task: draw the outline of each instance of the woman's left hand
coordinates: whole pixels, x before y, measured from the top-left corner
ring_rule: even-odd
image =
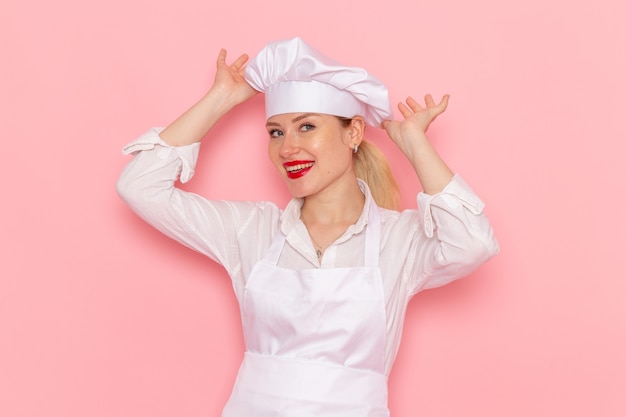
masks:
[[[392,121],[386,120],[381,124],[391,139],[407,157],[414,168],[425,192],[432,195],[442,190],[453,177],[453,173],[441,158],[427,139],[425,132],[436,117],[445,111],[450,95],[445,95],[437,105],[429,93],[425,98],[425,107],[421,105],[411,97],[406,100],[406,104],[401,103],[397,106],[404,117],[403,121]]]
[[[420,105],[414,98],[408,97],[405,103],[399,103],[398,108],[404,118],[402,121],[393,121],[387,120],[383,121],[382,126],[387,132],[389,136],[399,147],[406,154],[415,142],[425,138],[425,133],[430,125],[435,119],[439,115],[445,111],[447,107],[449,99],[449,95],[444,95],[441,101],[437,105],[431,95],[427,94],[425,97],[425,106]]]

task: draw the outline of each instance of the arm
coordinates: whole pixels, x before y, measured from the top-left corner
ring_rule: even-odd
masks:
[[[454,174],[437,153],[426,137],[426,130],[439,114],[444,112],[448,104],[449,96],[445,95],[439,104],[435,104],[431,95],[427,95],[425,99],[426,107],[422,107],[418,102],[411,97],[407,99],[406,104],[400,103],[398,107],[405,120],[400,121],[384,121],[382,126],[387,132],[389,136],[409,160],[413,167],[419,179],[425,193],[433,195],[443,190],[446,185],[450,182]]]
[[[437,153],[426,137],[426,130],[439,114],[444,113],[450,96],[445,95],[439,104],[435,104],[431,95],[426,95],[424,108],[410,96],[405,103],[400,103],[398,107],[404,117],[403,121],[384,121],[383,126],[388,134],[410,161],[425,191],[418,196],[418,220],[422,226],[426,239],[415,240],[412,253],[422,254],[413,258],[416,277],[427,277],[426,280],[417,280],[414,291],[443,285],[453,280],[469,274],[498,252],[499,248],[488,220],[483,211],[484,204],[463,180],[454,174]]]
[[[199,150],[199,142],[219,119],[229,110],[251,97],[255,92],[243,79],[243,66],[247,59],[247,55],[242,55],[230,66],[225,64],[226,50],[219,53],[214,85],[203,98],[164,130],[152,129],[123,149],[125,154],[133,153],[134,158],[123,170],[117,184],[117,190],[122,199],[142,218],[165,234],[221,263],[228,268],[228,264],[236,261],[237,257],[231,249],[236,247],[236,240],[239,226],[245,223],[257,208],[252,204],[209,201],[200,196],[181,190],[175,186],[176,181],[186,182],[192,177]]]
[[[204,97],[160,133],[160,137],[163,141],[172,146],[183,146],[198,142],[202,139],[221,117],[237,105],[247,100],[257,93],[244,79],[244,65],[248,58],[246,54],[241,55],[230,65],[226,64],[226,52],[223,48],[218,55],[216,76],[212,87]]]

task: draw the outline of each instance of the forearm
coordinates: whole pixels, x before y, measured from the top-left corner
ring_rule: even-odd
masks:
[[[237,105],[252,97],[256,92],[245,80],[243,76],[244,71],[243,67],[248,58],[246,54],[241,55],[231,65],[226,64],[226,52],[223,48],[218,55],[216,76],[213,86],[203,98],[161,132],[160,139],[172,146],[185,146],[201,141],[220,118]]]
[[[431,94],[426,94],[425,99],[425,107],[420,105],[414,98],[408,97],[405,104],[400,102],[398,107],[405,119],[401,121],[384,121],[382,125],[391,138],[410,161],[420,181],[425,193],[432,195],[440,193],[453,177],[453,173],[441,158],[428,140],[425,133],[432,122],[437,116],[445,111],[448,103],[449,95],[445,95],[439,104],[435,104]]]
[[[212,89],[193,106],[173,122],[160,133],[160,137],[163,141],[172,146],[184,146],[201,141],[222,116],[223,116],[235,106],[223,93],[216,89]]]
[[[436,151],[425,135],[421,133],[415,139],[411,141],[407,149],[402,149],[412,165],[422,186],[424,192],[431,195],[441,192],[444,188],[451,180],[454,175],[453,171],[446,164]]]

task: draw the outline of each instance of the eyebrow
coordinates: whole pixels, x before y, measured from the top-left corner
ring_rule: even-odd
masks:
[[[300,115],[291,120],[292,123],[294,123],[308,117],[313,116],[317,116],[320,114],[314,113],[304,113]],[[268,122],[267,121],[266,126],[278,126],[281,124],[274,122]]]

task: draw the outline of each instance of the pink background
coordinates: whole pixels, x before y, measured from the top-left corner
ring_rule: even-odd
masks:
[[[270,40],[298,35],[345,63],[364,66],[388,84],[394,104],[409,94],[452,94],[449,110],[433,126],[429,136],[448,162],[483,198],[503,250],[470,278],[417,296],[408,313],[403,345],[391,377],[390,407],[394,416],[626,416],[626,290],[624,196],[626,34],[622,2],[605,0],[590,2],[532,0],[512,3],[499,0],[381,1],[374,5],[349,1],[203,1],[197,0],[3,1],[0,6],[0,80],[3,182],[0,279],[0,415],[32,417],[217,416],[227,398],[243,351],[238,312],[228,279],[220,267],[160,235],[133,215],[114,193],[117,176],[127,160],[119,149],[153,125],[165,125],[197,99],[211,85],[218,48],[253,54]],[[262,105],[259,96],[223,120],[203,148],[197,175],[187,188],[215,198],[287,200],[288,196],[267,160]],[[370,136],[389,156],[404,193],[404,204],[411,208],[419,185],[408,164],[381,132],[370,129]]]

